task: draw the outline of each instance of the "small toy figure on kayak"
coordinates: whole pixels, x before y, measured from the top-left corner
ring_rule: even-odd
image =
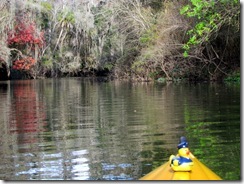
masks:
[[[169,159],[171,168],[175,171],[190,171],[192,170],[193,162],[190,158],[190,151],[188,147],[188,143],[185,137],[181,137],[180,139],[180,143],[178,145],[178,153],[175,157],[175,155],[171,155]]]

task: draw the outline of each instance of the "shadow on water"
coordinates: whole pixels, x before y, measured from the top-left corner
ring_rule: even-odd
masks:
[[[195,108],[190,108],[191,101],[185,105],[184,113],[187,133],[191,143],[191,148],[195,156],[199,157],[201,161],[214,171],[225,180],[241,180],[240,169],[241,171],[240,138],[240,85],[223,85],[213,84],[205,87],[206,93],[201,95],[201,99],[197,95],[192,95],[201,100],[198,102],[199,106]],[[225,95],[230,94],[232,95]]]

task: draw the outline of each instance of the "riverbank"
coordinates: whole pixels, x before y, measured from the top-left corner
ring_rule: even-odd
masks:
[[[7,1],[1,1],[0,6],[0,80],[26,78],[46,78],[72,76],[99,76],[104,75],[118,79],[126,79],[136,81],[172,80],[185,79],[196,81],[219,81],[229,77],[240,68],[240,2],[235,0],[231,1],[205,1],[197,0],[193,1],[129,0],[114,1],[106,0],[102,1],[89,1],[85,3],[81,1],[36,1],[26,3],[21,1],[14,3]],[[227,14],[226,9],[230,10]]]

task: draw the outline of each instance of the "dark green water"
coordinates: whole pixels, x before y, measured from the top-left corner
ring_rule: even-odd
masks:
[[[240,150],[240,85],[210,84],[205,83],[201,84],[171,84],[133,83],[116,81],[108,82],[98,82],[92,79],[68,78],[64,79],[54,79],[15,81],[0,82],[0,179],[5,180],[136,180],[167,161],[171,154],[176,154],[179,137],[183,135],[188,138],[190,149],[197,158],[225,180],[240,180],[241,161]]]

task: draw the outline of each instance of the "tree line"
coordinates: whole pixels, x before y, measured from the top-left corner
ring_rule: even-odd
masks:
[[[240,2],[236,0],[148,0],[121,0],[117,1],[107,0],[74,0],[70,1],[62,0],[39,0],[1,0],[0,5],[0,68],[5,69],[7,74],[11,79],[17,76],[28,78],[71,76],[106,75],[114,78],[147,81],[158,79],[173,80],[186,78],[192,80],[217,80],[240,74]]]

